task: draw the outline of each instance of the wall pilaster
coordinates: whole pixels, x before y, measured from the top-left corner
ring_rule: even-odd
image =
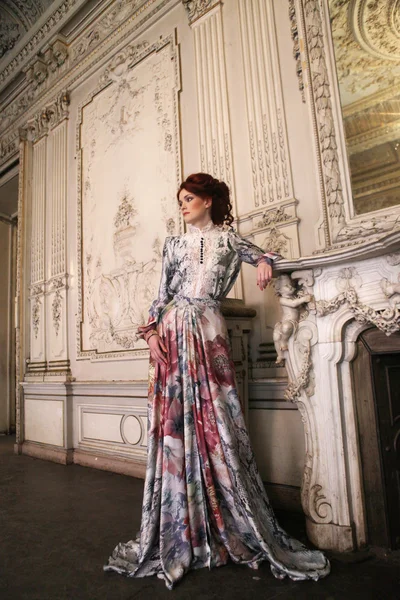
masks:
[[[192,12],[189,11],[189,20],[194,36],[197,83],[197,93],[199,116],[199,130],[201,165],[201,170],[225,181],[231,189],[232,196],[234,200],[235,191],[232,161],[232,147],[227,88],[225,55],[221,3],[217,2],[198,3],[197,10],[192,6]]]

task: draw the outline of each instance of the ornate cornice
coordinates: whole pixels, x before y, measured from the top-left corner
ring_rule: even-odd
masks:
[[[45,90],[49,89],[54,82],[54,78],[59,70],[64,64],[68,56],[67,46],[61,39],[57,39],[42,55],[35,58],[25,70],[27,85],[27,89],[24,94],[19,97],[1,111],[0,118],[0,131],[4,130],[24,112],[35,100]]]
[[[46,21],[31,37],[22,49],[7,63],[5,67],[0,73],[0,90],[16,75],[16,71],[30,59],[38,49],[38,46],[45,41],[46,37],[48,37],[65,18],[72,9],[84,4],[86,0],[64,0],[58,7],[49,17]]]

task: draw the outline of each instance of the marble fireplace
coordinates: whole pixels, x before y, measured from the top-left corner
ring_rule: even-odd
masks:
[[[368,542],[397,549],[400,544],[398,466],[395,459],[388,465],[384,465],[385,453],[398,458],[400,433],[400,402],[399,389],[396,385],[400,370],[400,278],[399,274],[400,252],[390,252],[399,245],[399,234],[387,238],[386,243],[372,243],[362,252],[350,251],[345,254],[315,257],[289,265],[284,261],[277,267],[280,272],[275,286],[282,309],[281,321],[275,326],[275,343],[279,354],[284,356],[289,377],[285,397],[298,405],[304,425],[306,448],[302,490],[302,504],[306,517],[308,536],[320,547],[343,551],[364,547]],[[378,412],[368,358],[361,366],[357,364],[360,336],[373,328],[382,334],[376,353],[383,357],[392,353],[394,360],[384,375],[388,380],[389,397],[385,400],[390,421],[389,432],[383,430],[374,414]],[[392,482],[392,489],[385,488],[385,479]],[[374,460],[365,459],[375,451]],[[375,380],[375,386],[382,386],[381,382]],[[373,481],[371,474],[378,470]],[[386,537],[381,532],[386,527]]]

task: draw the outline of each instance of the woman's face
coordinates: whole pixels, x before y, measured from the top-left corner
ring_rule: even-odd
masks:
[[[182,189],[179,194],[179,198],[178,203],[186,223],[197,226],[207,224],[205,223],[211,219],[211,198],[202,198],[184,189]]]

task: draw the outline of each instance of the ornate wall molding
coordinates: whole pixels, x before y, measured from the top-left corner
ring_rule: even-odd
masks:
[[[124,21],[129,18],[131,20],[135,19],[157,0],[119,0],[104,11],[102,18],[86,33],[71,44],[71,65],[75,64],[94,49]]]
[[[48,108],[49,118],[52,127],[49,137],[50,160],[48,176],[49,192],[47,196],[46,217],[46,242],[47,262],[46,277],[47,281],[46,290],[46,323],[47,361],[49,370],[55,369],[59,373],[64,372],[67,377],[69,373],[68,330],[68,315],[67,311],[68,293],[68,279],[66,255],[67,225],[67,147],[69,94],[64,93]]]
[[[344,201],[340,167],[337,149],[336,132],[332,103],[331,83],[326,54],[326,36],[324,31],[322,10],[319,0],[303,0],[303,4],[308,61],[310,73],[310,81],[318,135],[318,143],[320,155],[320,163],[327,214],[329,218],[331,229],[330,236],[328,227],[326,227],[326,241],[329,246],[331,239],[335,242],[335,234],[345,222]]]
[[[275,208],[265,211],[256,226],[259,228],[275,226],[280,223],[284,223],[290,220],[291,216],[286,212],[284,205],[279,207]]]
[[[321,184],[320,188],[324,237],[324,247],[319,250],[324,251],[363,243],[362,237],[366,234],[366,222],[374,222],[373,234],[375,240],[385,236],[388,232],[397,230],[400,226],[397,216],[399,212],[396,208],[378,210],[374,212],[374,216],[370,218],[355,216],[351,192],[350,178],[346,156],[346,148],[342,124],[343,118],[337,84],[335,65],[335,59],[332,48],[329,15],[328,0],[294,0],[299,20],[299,27],[304,44],[303,58],[309,83],[308,95],[315,134],[317,161]],[[369,11],[381,10],[372,2]],[[352,8],[361,7],[361,3],[353,2]]]
[[[76,146],[78,161],[78,292],[77,355],[79,359],[119,359],[123,356],[147,356],[147,352],[137,337],[136,329],[145,319],[150,298],[155,294],[154,281],[159,275],[162,245],[161,240],[166,233],[173,234],[181,227],[176,204],[168,200],[174,195],[166,191],[166,186],[176,189],[181,179],[180,162],[178,95],[180,90],[179,61],[175,38],[171,35],[153,44],[144,41],[124,47],[111,59],[100,74],[98,85],[79,106],[76,136]],[[145,192],[129,166],[121,177],[122,188],[112,191],[109,208],[112,212],[113,228],[107,238],[100,241],[88,231],[91,223],[82,219],[82,210],[101,211],[101,203],[97,201],[98,193],[94,193],[94,174],[106,152],[111,156],[117,156],[123,147],[137,164],[141,159],[137,153],[144,143],[137,125],[139,117],[144,112],[151,112],[151,140],[158,140],[156,148],[161,154],[160,173],[162,173],[161,210],[157,211],[162,231],[155,237],[152,249],[141,254],[137,247],[138,240],[144,234],[140,222],[144,218],[141,203],[136,201],[136,196]],[[103,147],[98,147],[96,122],[103,132]],[[105,242],[110,251],[107,260],[108,267],[103,267],[103,252]],[[139,86],[137,68],[143,81]],[[97,110],[103,115],[96,121]],[[84,162],[86,169],[82,172],[81,166]]]

